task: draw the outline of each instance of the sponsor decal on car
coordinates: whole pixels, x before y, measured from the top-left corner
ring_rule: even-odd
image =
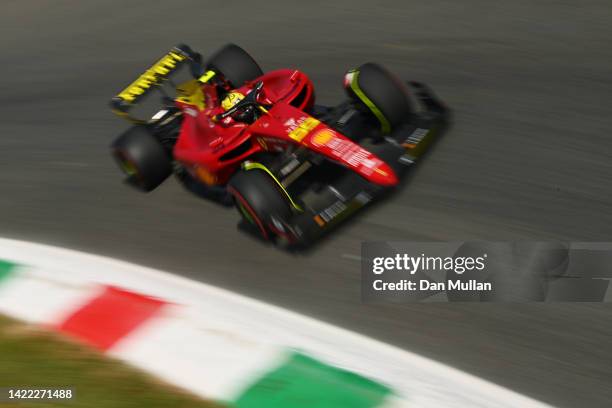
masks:
[[[402,146],[406,148],[413,148],[426,136],[429,131],[428,129],[418,128],[417,129],[413,131],[411,135],[403,142]]]
[[[319,131],[312,137],[311,141],[315,146],[319,146],[319,147],[327,144],[331,139],[335,137],[335,135],[333,131],[329,129],[323,129]]]
[[[384,163],[379,159],[377,158],[371,153],[360,146],[346,139],[338,137],[331,137],[323,144],[330,149],[332,156],[352,167],[359,167],[368,175],[377,170]],[[316,144],[314,139],[319,135],[315,135],[312,140],[313,144]],[[332,136],[334,135],[331,130],[330,132]]]
[[[333,204],[322,211],[318,215],[326,222],[328,222],[339,215],[343,211],[347,208],[346,204],[339,200]]]
[[[351,200],[347,201],[341,199],[336,201],[332,204],[315,215],[313,219],[321,229],[328,225],[339,221],[363,206],[370,201],[372,197],[367,192],[361,192]]]
[[[296,120],[292,118],[286,121],[284,124],[287,128],[288,132],[288,136],[297,142],[301,142],[311,131],[321,123],[320,121],[312,117],[303,116]]]

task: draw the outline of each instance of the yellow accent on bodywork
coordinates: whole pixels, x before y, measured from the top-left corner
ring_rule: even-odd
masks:
[[[381,130],[384,135],[390,132],[391,128],[390,122],[388,120],[380,110],[367,96],[361,89],[358,84],[359,71],[354,71],[350,86],[356,95],[370,110],[374,114],[381,124]]]
[[[204,109],[205,105],[204,95],[202,89],[201,83],[198,80],[194,79],[183,83],[176,87],[177,95],[178,95],[175,99],[176,101],[192,105],[200,111]]]
[[[299,205],[295,203],[286,189],[273,173],[265,166],[263,164],[255,162],[248,162],[243,164],[243,168],[248,171],[254,169],[259,169],[265,172],[274,180],[284,193],[291,204],[297,211],[303,212],[303,209]]]
[[[215,76],[216,74],[214,71],[210,70],[208,71],[206,71],[202,76],[198,78],[198,81],[202,83],[206,83],[207,82]]]
[[[132,103],[139,96],[143,94],[152,86],[157,84],[172,70],[176,68],[177,64],[185,60],[188,57],[171,51],[163,57],[144,73],[120,93],[117,95],[122,99],[128,103]]]

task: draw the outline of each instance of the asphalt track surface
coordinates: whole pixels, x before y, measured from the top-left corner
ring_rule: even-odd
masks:
[[[274,303],[424,354],[546,402],[565,407],[609,407],[612,403],[612,307],[600,304],[462,304],[363,305],[360,301],[359,251],[362,240],[553,239],[611,241],[612,231],[612,78],[609,71],[612,64],[612,6],[607,0],[578,2],[400,1],[367,2],[285,1],[246,2],[226,1],[157,2],[4,1],[0,7],[0,235],[99,253],[171,271]],[[237,213],[190,195],[172,180],[150,195],[137,194],[121,184],[119,174],[107,152],[108,144],[127,126],[108,111],[106,101],[174,43],[186,42],[205,54],[230,41],[243,45],[258,59],[263,68],[299,67],[313,78],[320,102],[334,103],[342,97],[341,78],[345,69],[373,59],[407,78],[428,82],[454,110],[455,124],[416,171],[402,191],[345,226],[310,253],[294,255],[278,251],[236,230]]]

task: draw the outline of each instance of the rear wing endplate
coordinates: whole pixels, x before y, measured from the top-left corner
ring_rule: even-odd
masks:
[[[191,79],[196,75],[194,67],[198,68],[200,64],[200,56],[185,45],[178,45],[173,48],[135,80],[113,98],[110,103],[113,112],[129,120],[140,123],[144,120],[135,118],[131,114],[131,109],[140,102],[153,90],[160,92],[162,97],[168,97],[168,91],[162,86],[167,82],[170,82],[171,90],[174,94],[174,84],[171,78],[183,66],[190,65]]]

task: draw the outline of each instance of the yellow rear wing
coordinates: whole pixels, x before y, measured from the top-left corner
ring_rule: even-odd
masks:
[[[131,113],[132,109],[143,100],[153,90],[159,91],[162,97],[169,97],[168,91],[174,93],[175,83],[171,78],[178,72],[181,67],[194,63],[199,63],[198,54],[194,53],[188,46],[180,45],[173,48],[135,80],[119,93],[110,100],[111,107],[114,112],[122,117],[135,122],[142,122],[145,120],[134,117]],[[169,85],[171,89],[164,89],[165,84]],[[194,75],[190,75],[192,79]]]

